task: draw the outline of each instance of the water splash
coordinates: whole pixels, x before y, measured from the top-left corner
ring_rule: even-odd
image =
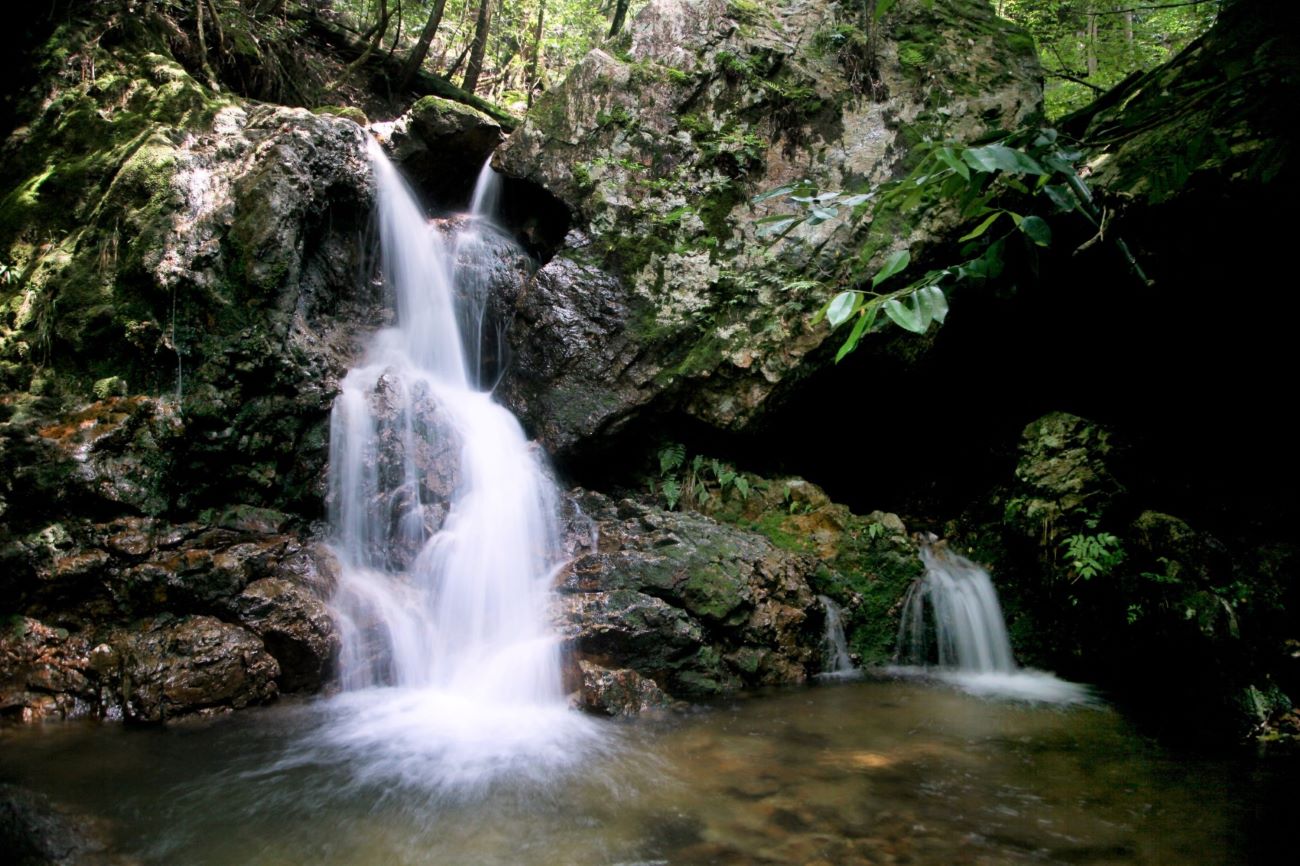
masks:
[[[1016,666],[1000,604],[989,574],[975,563],[948,550],[940,544],[926,545],[920,550],[925,573],[908,589],[899,630],[897,656],[903,665],[890,670],[902,675],[923,675],[946,681],[971,693],[1055,703],[1083,703],[1093,700],[1089,687],[1061,680],[1049,673]]]
[[[833,600],[826,596],[817,596],[824,610],[826,627],[823,644],[824,671],[817,676],[823,679],[848,679],[860,677],[861,673],[853,664],[847,644],[843,624],[842,610]]]
[[[377,182],[382,274],[396,311],[396,324],[376,334],[362,363],[345,376],[331,418],[329,501],[334,548],[342,569],[333,604],[342,640],[340,713],[322,737],[351,756],[365,754],[370,772],[418,771],[431,785],[461,787],[485,783],[502,774],[545,774],[576,759],[571,739],[593,735],[594,723],[568,710],[562,691],[559,646],[546,615],[553,575],[561,560],[555,491],[516,419],[477,386],[476,357],[466,357],[459,323],[468,307],[483,304],[486,288],[464,292],[454,263],[481,253],[483,247],[456,236],[454,256],[376,143],[370,152]],[[471,231],[488,219],[485,213],[466,223]],[[492,196],[475,192],[476,207]]]

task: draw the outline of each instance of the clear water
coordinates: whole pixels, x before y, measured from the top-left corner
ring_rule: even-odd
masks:
[[[1217,864],[1290,862],[1272,847],[1286,840],[1292,821],[1292,764],[1169,753],[1140,736],[1113,710],[980,699],[946,687],[904,680],[853,682],[734,699],[679,718],[603,725],[609,734],[571,757],[569,774],[497,774],[481,786],[442,786],[437,756],[426,753],[382,767],[351,745],[321,735],[344,709],[331,702],[279,707],[161,731],[67,724],[0,732],[0,778],[20,781],[110,820],[122,849],[149,864],[337,864],[341,866],[492,864],[880,864]]]

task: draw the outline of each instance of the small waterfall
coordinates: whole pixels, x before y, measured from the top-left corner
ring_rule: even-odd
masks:
[[[469,211],[472,217],[491,219],[498,211],[502,183],[500,174],[491,167],[491,157],[490,155],[481,168],[476,180],[476,184],[472,196]]]
[[[342,704],[353,706],[331,733],[334,741],[371,754],[370,771],[380,766],[437,786],[481,782],[506,767],[542,774],[576,754],[557,746],[568,734],[590,732],[590,723],[569,712],[562,690],[558,642],[546,617],[551,585],[560,557],[556,493],[516,419],[478,387],[477,357],[463,353],[478,342],[462,339],[457,320],[482,323],[486,286],[464,287],[458,262],[472,261],[482,248],[464,233],[493,230],[486,207],[493,195],[475,192],[477,212],[453,238],[454,256],[375,142],[370,151],[377,181],[382,275],[396,310],[396,324],[376,333],[362,363],[346,375],[332,413],[329,474],[329,511],[341,576],[333,602],[341,636]]]
[[[828,679],[845,679],[859,676],[860,672],[853,664],[848,648],[844,630],[842,610],[833,600],[826,596],[817,596],[824,610],[826,625],[823,643],[824,670],[818,677]]]
[[[1092,699],[1088,687],[1063,681],[1048,673],[1018,667],[1014,659],[1001,607],[989,573],[978,565],[938,544],[925,544],[920,550],[925,573],[913,583],[905,597],[897,644],[897,657],[905,666],[892,669],[897,673],[931,675],[975,693],[1059,703],[1080,703]]]
[[[927,545],[921,549],[921,557],[926,570],[924,576],[912,585],[906,598],[899,636],[899,656],[916,665],[936,658],[940,668],[969,672],[1008,673],[1016,670],[1001,608],[989,574],[971,561],[942,549]],[[933,614],[927,619],[926,610]]]

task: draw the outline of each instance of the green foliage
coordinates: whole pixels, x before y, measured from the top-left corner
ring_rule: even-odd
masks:
[[[652,494],[657,493],[667,510],[675,510],[682,501],[703,507],[715,494],[725,501],[733,491],[742,501],[747,500],[751,490],[749,481],[731,465],[697,454],[687,463],[685,446],[680,443],[668,443],[657,452],[659,479],[651,479],[649,485]]]
[[[1125,560],[1126,554],[1118,537],[1106,532],[1075,533],[1064,540],[1061,545],[1075,579],[1089,580],[1094,577],[1108,575]]]
[[[628,29],[607,41],[614,4],[598,0],[502,0],[494,5],[477,93],[516,114],[523,113],[533,92],[558,85],[577,62],[597,45],[627,61]],[[463,58],[474,35],[475,14],[481,0],[446,0],[444,13],[423,67],[428,71],[447,76],[464,72]],[[387,0],[391,21],[379,48],[400,58],[409,55],[436,0]],[[333,0],[332,4],[344,25],[361,34],[379,21],[381,4],[375,0]],[[627,7],[627,20],[631,21],[644,5],[643,0],[632,0]],[[540,40],[538,36],[539,12],[541,21]],[[398,26],[398,7],[402,24]]]
[[[1076,213],[1101,228],[1086,185],[1074,167],[1081,154],[1060,141],[1055,129],[1034,129],[970,147],[954,141],[923,141],[916,146],[916,161],[908,175],[857,194],[820,191],[807,182],[785,186],[754,197],[754,204],[780,197],[800,207],[802,212],[771,214],[756,221],[756,235],[775,243],[800,226],[816,226],[829,220],[846,218],[856,223],[914,209],[952,211],[971,227],[960,236],[962,261],[927,271],[895,289],[888,286],[912,264],[909,249],[891,251],[866,286],[856,286],[837,293],[814,317],[814,323],[824,317],[834,329],[855,319],[854,325],[837,354],[837,361],[852,351],[879,320],[879,314],[905,330],[921,334],[947,317],[947,293],[958,283],[984,281],[1001,273],[1007,244],[1018,239],[1030,248],[1050,246],[1053,231],[1044,215]],[[1018,201],[1015,211],[1007,204]],[[1029,207],[1040,213],[1022,212]]]
[[[1035,40],[1047,77],[1044,95],[1048,116],[1055,117],[1084,106],[1100,92],[1109,89],[1133,72],[1152,69],[1178,52],[1213,24],[1221,4],[1216,0],[1193,3],[1176,0],[1012,0],[996,0],[997,13],[1024,27]]]

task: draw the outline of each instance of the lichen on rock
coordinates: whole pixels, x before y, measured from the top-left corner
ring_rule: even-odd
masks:
[[[835,285],[852,279],[896,247],[927,244],[938,227],[908,229],[899,237],[834,220],[800,230],[769,248],[757,234],[757,221],[777,205],[749,201],[757,193],[805,178],[822,189],[859,191],[887,179],[907,161],[909,142],[929,137],[969,138],[997,128],[1011,128],[1039,107],[1038,67],[1031,45],[983,4],[961,0],[901,2],[881,21],[875,64],[883,86],[869,94],[826,38],[853,26],[850,12],[826,1],[786,7],[764,2],[740,5],[716,0],[654,0],[631,25],[627,52],[596,49],[584,58],[561,85],[545,93],[496,158],[503,171],[543,186],[569,206],[579,229],[540,273],[520,304],[524,312],[511,337],[521,359],[503,383],[503,395],[556,451],[567,452],[592,433],[616,430],[641,411],[677,408],[717,428],[743,429],[774,394],[828,360],[820,350],[830,331],[808,321]],[[919,39],[925,37],[927,65],[923,76],[899,60],[901,38]],[[566,341],[581,332],[583,356],[620,357],[623,362],[598,374]],[[585,393],[583,412],[570,412],[568,400]],[[856,253],[871,238],[865,259]]]

